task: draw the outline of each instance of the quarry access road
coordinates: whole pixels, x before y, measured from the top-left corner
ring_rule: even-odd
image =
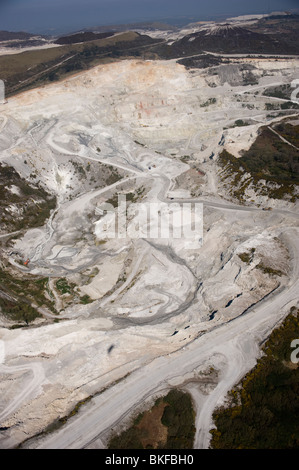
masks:
[[[165,389],[173,378],[179,378],[183,380],[184,375],[201,366],[216,355],[222,355],[226,364],[222,371],[219,383],[212,393],[208,395],[205,403],[197,417],[196,424],[196,430],[195,448],[208,448],[210,436],[209,431],[212,426],[212,414],[216,406],[235,383],[249,370],[253,367],[259,354],[259,344],[285,315],[290,306],[297,303],[299,286],[299,247],[298,228],[284,228],[284,233],[287,238],[292,256],[292,274],[288,283],[285,288],[270,296],[240,316],[211,330],[185,347],[169,355],[159,357],[143,367],[135,371],[118,383],[97,396],[62,428],[57,432],[36,443],[33,447],[57,449],[84,448],[97,439],[103,433],[115,425],[124,417],[133,411],[149,397],[159,394],[159,390]]]
[[[76,417],[57,433],[50,436],[41,443],[42,446],[57,448],[74,448],[87,446],[100,434],[121,420],[123,416],[132,411],[147,398],[157,393],[161,387],[165,389],[169,381],[175,377],[180,377],[205,363],[212,355],[221,354],[225,358],[227,366],[219,383],[215,389],[208,397],[204,407],[197,417],[197,430],[195,447],[204,448],[208,446],[209,431],[212,425],[211,419],[213,411],[219,401],[232,386],[253,366],[258,354],[258,340],[256,334],[260,334],[261,324],[268,333],[274,319],[283,314],[272,315],[274,307],[278,312],[291,302],[296,300],[299,284],[299,256],[298,233],[295,229],[286,229],[293,252],[294,267],[292,281],[282,292],[275,293],[260,303],[246,314],[207,333],[182,349],[170,355],[158,358],[132,374],[94,399],[91,414],[88,409],[80,411],[80,434],[78,434]],[[25,386],[22,394],[16,397],[2,413],[2,420],[16,410],[26,398],[40,387],[40,376],[34,368],[32,380]],[[181,199],[174,199],[174,202],[200,202],[217,209],[245,211],[262,211],[255,207],[240,206],[227,202],[216,202],[207,200]],[[154,182],[159,199],[168,203],[170,199],[165,196],[172,180],[160,174],[160,178]],[[83,208],[89,200],[97,194],[104,192],[110,188],[104,188],[92,192],[80,197],[79,208]],[[128,282],[135,273],[142,259],[140,256],[136,263],[136,268],[133,272]],[[280,210],[279,212],[294,215],[298,217],[297,213]],[[14,367],[7,367],[6,371],[10,373],[14,371]],[[48,312],[42,311],[43,316],[53,317]],[[114,293],[113,298],[120,292],[125,286]],[[124,181],[122,180],[111,186],[115,187]],[[72,207],[77,205],[78,201],[72,201]],[[127,179],[134,179],[134,175]]]
[[[24,401],[35,396],[37,391],[41,386],[45,379],[44,371],[42,365],[37,362],[33,362],[22,365],[16,366],[10,366],[0,365],[0,374],[9,374],[15,373],[26,372],[30,371],[33,376],[27,384],[22,389],[20,393],[16,395],[2,411],[0,414],[0,423],[3,422],[18,409]]]

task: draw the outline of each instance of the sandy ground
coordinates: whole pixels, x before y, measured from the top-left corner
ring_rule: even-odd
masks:
[[[5,358],[1,366],[0,448],[11,448],[42,431],[55,420],[71,411],[79,400],[96,395],[66,426],[41,440],[33,439],[27,443],[27,447],[74,448],[103,446],[110,430],[143,403],[174,385],[180,385],[210,365],[220,370],[217,384],[204,395],[193,386],[193,394],[198,403],[196,447],[208,447],[212,411],[224,398],[226,393],[254,364],[259,354],[258,344],[298,300],[298,213],[295,206],[279,200],[269,213],[252,203],[247,207],[238,206],[218,195],[224,191],[217,176],[216,157],[225,147],[237,155],[253,141],[260,126],[269,121],[264,105],[268,100],[250,86],[233,86],[221,79],[213,87],[206,71],[189,71],[172,61],[127,61],[100,66],[62,82],[21,94],[0,108],[2,123],[0,134],[1,161],[12,165],[29,180],[33,171],[45,187],[58,196],[58,207],[44,227],[30,230],[15,243],[15,249],[32,259],[27,271],[54,279],[66,276],[74,281],[83,294],[91,295],[93,303],[64,306],[58,323],[51,323],[51,315],[30,328],[10,330],[0,327],[0,338],[4,343]],[[191,238],[105,238],[105,227],[112,226],[109,213],[99,218],[100,206],[114,194],[134,191],[138,201],[154,204],[195,202],[203,206],[203,233],[193,233]],[[73,161],[82,166],[106,163],[122,172],[122,180],[104,187],[88,186],[76,173]],[[281,72],[280,61],[268,63],[265,58],[258,66],[261,77],[260,87],[289,82],[296,77],[296,63],[291,59]],[[262,262],[282,272],[282,276],[269,276],[256,267]],[[201,180],[182,177],[190,169],[191,161],[201,170]],[[228,127],[238,119],[254,119],[256,124],[240,129]],[[255,249],[251,262],[244,263],[238,255]],[[192,199],[190,191],[196,185],[197,194]],[[13,257],[3,253],[15,267]],[[136,190],[146,188],[142,196]]]

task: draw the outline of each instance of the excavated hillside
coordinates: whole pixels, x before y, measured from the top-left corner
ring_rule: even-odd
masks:
[[[18,210],[18,191],[26,192],[24,180],[33,193],[22,203],[38,207],[38,197],[56,196],[56,206],[41,226],[26,227],[13,239],[2,238],[0,284],[0,338],[4,345],[4,363],[0,364],[2,407],[0,411],[0,447],[32,446],[101,447],[108,431],[147,399],[174,385],[194,383],[196,402],[207,414],[201,415],[197,429],[210,429],[209,415],[228,388],[254,363],[259,351],[258,345],[282,316],[285,307],[298,298],[298,204],[287,197],[260,196],[256,190],[244,194],[244,201],[232,201],[230,181],[222,181],[219,164],[223,150],[240,160],[244,151],[250,150],[266,125],[297,147],[297,126],[280,128],[282,116],[292,122],[298,109],[269,109],[278,99],[262,93],[270,87],[291,83],[296,77],[296,59],[236,58],[234,63],[202,69],[188,69],[175,61],[130,59],[103,64],[61,81],[17,95],[1,106],[0,149],[1,169],[9,180],[3,189],[5,200]],[[253,65],[257,84],[228,83],[235,66],[240,67]],[[200,377],[210,366],[218,370],[210,387],[200,388]],[[297,171],[294,152],[292,165],[287,165],[285,147],[280,146],[284,172]],[[190,227],[190,206],[197,209],[198,223]],[[157,209],[153,217],[137,217],[148,207]],[[170,230],[166,232],[152,230],[162,225]],[[119,202],[119,195],[126,199],[125,209]],[[269,164],[268,173],[274,172],[273,166]]]

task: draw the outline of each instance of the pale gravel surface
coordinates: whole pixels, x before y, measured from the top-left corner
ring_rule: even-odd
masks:
[[[218,195],[222,191],[211,154],[220,152],[223,127],[239,118],[256,117],[257,125],[225,132],[225,145],[237,153],[252,142],[259,126],[267,122],[264,97],[255,98],[255,109],[242,108],[242,98],[247,103],[249,98],[241,92],[251,90],[219,83],[216,88],[209,87],[202,71],[191,74],[174,62],[124,61],[99,67],[64,82],[28,92],[14,98],[0,110],[4,118],[0,136],[1,158],[26,176],[33,170],[38,173],[47,187],[59,196],[58,208],[44,228],[30,230],[15,245],[19,251],[32,257],[29,272],[51,277],[80,276],[95,266],[99,269],[98,280],[105,274],[106,297],[103,290],[92,304],[66,307],[60,314],[61,322],[23,330],[0,329],[0,337],[5,346],[5,362],[0,366],[2,394],[1,423],[0,447],[10,448],[41,431],[54,420],[70,411],[79,400],[102,391],[60,430],[41,440],[28,441],[28,447],[62,448],[103,447],[109,430],[116,427],[147,399],[160,394],[173,384],[184,383],[184,377],[209,364],[221,370],[218,383],[206,396],[199,395],[195,448],[208,448],[212,412],[223,400],[227,391],[254,365],[260,353],[258,345],[298,300],[298,213],[292,204],[272,200],[273,211],[265,212],[254,204],[244,208]],[[191,202],[188,192],[171,193],[175,178],[190,168],[177,157],[190,154],[206,175],[198,201],[204,204],[204,234],[202,247],[188,251],[184,240],[143,240],[113,239],[97,247],[94,240],[102,238],[87,216],[118,189],[130,191],[135,187],[146,186],[143,202],[161,202]],[[76,157],[82,164],[106,162],[125,173],[123,180],[103,189],[87,188],[70,200],[75,173],[70,160]],[[294,77],[293,60],[282,75],[278,63],[272,64],[275,76],[263,77],[263,87],[275,82],[284,83]],[[264,276],[254,266],[264,258],[286,273],[279,280]],[[116,260],[115,269],[124,269],[124,281],[112,292],[108,292],[116,277],[108,274],[113,265],[110,260]],[[250,267],[242,263],[237,254],[256,246],[256,258]],[[215,94],[218,103],[208,108],[200,105]],[[53,316],[43,309],[44,316],[50,320]],[[243,316],[239,314],[256,302]],[[12,264],[19,265],[6,255]],[[27,371],[26,375],[12,375]]]

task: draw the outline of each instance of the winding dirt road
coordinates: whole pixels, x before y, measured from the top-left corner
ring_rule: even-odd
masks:
[[[298,228],[284,228],[283,232],[288,241],[293,260],[292,273],[289,283],[286,287],[274,293],[239,317],[216,328],[195,340],[187,346],[170,355],[160,357],[133,373],[92,400],[90,404],[85,407],[58,432],[45,438],[38,444],[37,448],[83,448],[88,446],[106,431],[117,424],[125,416],[144,402],[146,398],[158,394],[160,390],[164,390],[172,379],[181,377],[199,367],[204,365],[207,360],[218,354],[222,355],[226,364],[218,384],[211,394],[209,394],[196,420],[196,431],[195,448],[208,448],[210,438],[209,431],[212,427],[212,414],[215,408],[234,384],[240,380],[254,365],[259,354],[259,344],[283,317],[291,306],[297,303],[299,284],[299,247]],[[101,446],[101,439],[97,444]]]
[[[94,446],[102,448],[106,433],[131,414],[148,399],[159,395],[172,386],[173,381],[184,383],[184,377],[196,371],[205,369],[206,365],[221,357],[223,365],[217,386],[197,406],[195,448],[208,448],[210,437],[209,432],[213,425],[212,420],[213,411],[222,401],[226,394],[254,365],[260,353],[259,344],[286,314],[291,306],[298,303],[299,273],[299,245],[298,228],[293,227],[290,221],[290,226],[279,226],[275,229],[282,234],[289,249],[292,269],[288,284],[280,287],[261,301],[233,320],[220,325],[199,336],[187,345],[170,354],[161,355],[149,361],[97,395],[74,416],[59,430],[40,439],[32,439],[28,444],[29,448],[76,449]],[[121,163],[112,163],[107,159],[97,158],[96,152],[82,145],[82,149],[76,155],[86,159],[105,163],[128,171],[132,175],[108,187],[88,192],[65,205],[64,210],[84,212],[91,199],[130,180],[146,177],[152,184],[150,195],[151,201],[169,202],[168,193],[175,178],[167,175],[167,168],[148,171],[148,163],[139,156],[140,167],[134,166],[135,160],[122,158]],[[17,365],[12,361],[10,366],[0,365],[0,373],[7,374],[30,371],[31,375],[27,377],[21,393],[16,394],[0,414],[0,422],[4,422],[29,399],[34,398],[40,391],[41,386],[46,380],[42,362],[33,362],[31,358],[29,363]],[[170,198],[175,203],[196,202],[215,210],[236,211],[254,214],[263,210],[253,206],[246,207],[223,201],[215,196],[215,200],[205,199],[190,199]],[[104,306],[118,297],[131,282],[142,264],[144,255],[151,252],[155,257],[157,247],[145,242],[144,247],[136,256],[131,273],[125,283],[110,296],[99,302],[99,306]],[[41,258],[42,252],[55,233],[55,228],[52,222],[56,214],[63,208],[64,203],[58,207],[49,220],[45,236],[35,248],[33,263]],[[165,314],[169,302],[163,305],[164,318],[187,310],[191,303],[189,290],[184,299],[170,293],[168,299],[172,296],[179,305],[177,309]],[[46,143],[59,154],[74,155],[74,153],[63,148],[50,134]],[[285,209],[274,209],[269,214],[265,212],[265,217],[277,214],[298,220],[299,214]],[[171,256],[167,248],[159,247],[167,259],[171,261],[173,273],[181,262],[179,257]],[[144,323],[150,322],[152,318],[145,318]],[[44,311],[45,316],[54,317]],[[136,318],[130,319],[134,325]],[[83,264],[80,269],[88,266]]]
[[[292,255],[292,273],[288,285],[276,291],[244,314],[229,322],[217,327],[196,339],[183,348],[169,355],[159,357],[131,374],[93,399],[85,406],[57,432],[49,435],[41,441],[32,441],[29,446],[41,448],[85,448],[95,442],[98,447],[102,447],[101,435],[117,425],[123,418],[132,412],[148,398],[157,395],[168,387],[170,382],[175,378],[183,382],[184,375],[204,366],[206,362],[216,355],[221,355],[225,363],[218,385],[207,397],[196,418],[196,429],[195,448],[208,448],[210,437],[209,431],[212,427],[212,413],[227,393],[254,365],[259,354],[258,345],[285,314],[290,306],[297,303],[299,286],[299,244],[298,229],[293,227],[284,227],[281,231],[284,235]],[[39,388],[44,380],[43,369],[36,363],[31,363],[23,366],[9,367],[1,365],[0,373],[11,373],[23,370],[32,370],[33,376],[21,393],[13,399],[0,415],[1,423],[22,405],[23,401],[38,393]],[[224,202],[202,201],[205,205],[219,209],[246,211],[262,210],[254,207],[246,207]],[[155,183],[158,199],[168,201],[166,194],[171,182],[166,176],[160,174]],[[141,252],[128,283],[142,261],[143,253]],[[96,194],[92,192],[81,197],[83,206],[85,202]],[[288,211],[281,210],[277,211],[298,218],[298,214]],[[125,285],[113,294],[113,300],[122,290]],[[108,189],[96,190],[97,195]],[[118,182],[111,186],[117,187]],[[178,199],[173,202],[183,202]],[[152,246],[148,245],[148,251]]]

